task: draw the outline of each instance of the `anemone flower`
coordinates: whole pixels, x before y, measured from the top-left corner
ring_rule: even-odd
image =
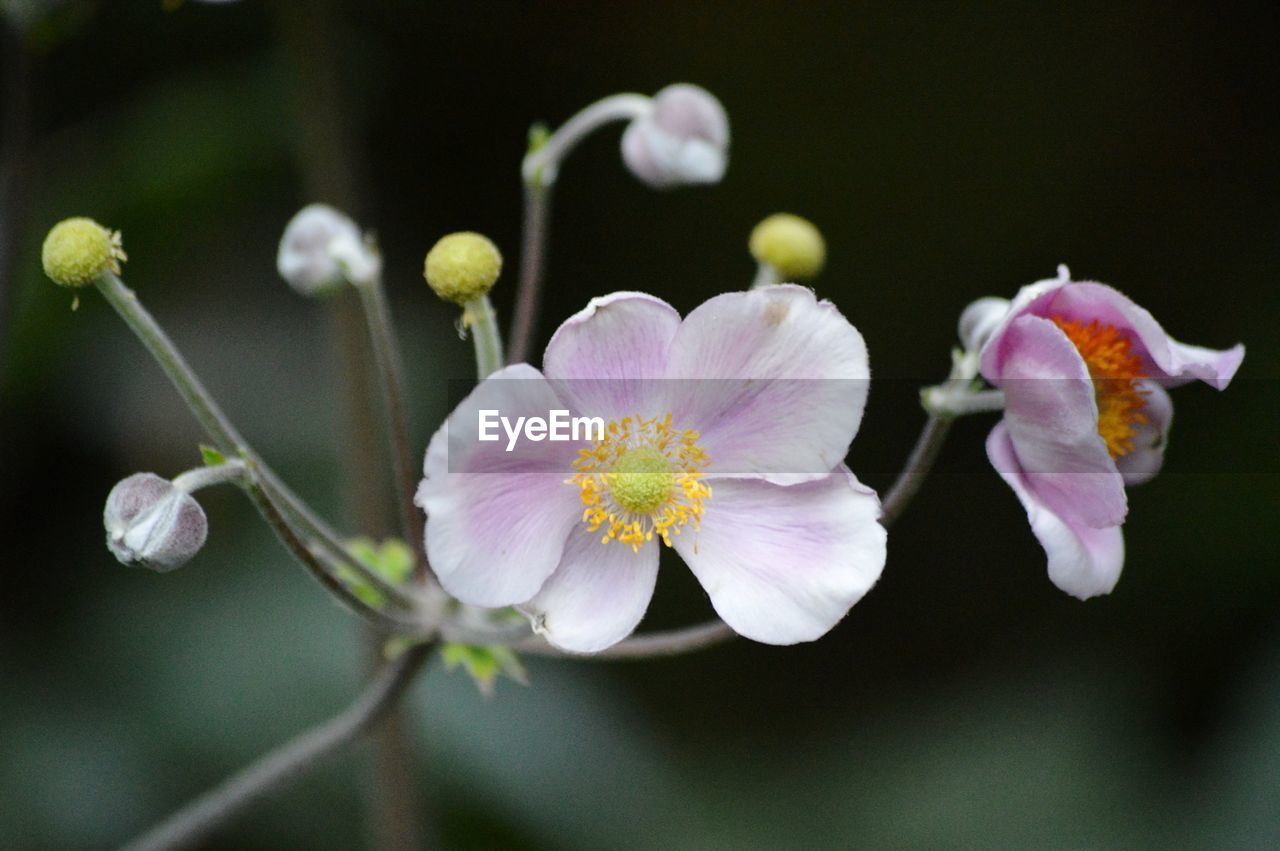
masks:
[[[992,464],[1013,490],[1027,512],[1032,529],[1047,554],[1049,577],[1059,588],[1082,599],[1110,592],[1119,578],[1125,555],[1121,526],[1127,514],[1126,486],[1146,482],[1160,470],[1172,418],[1172,406],[1166,389],[1198,379],[1220,390],[1227,386],[1244,357],[1244,346],[1218,351],[1176,342],[1148,312],[1114,289],[1100,283],[1072,282],[1063,267],[1058,278],[1023,287],[982,348],[979,365],[984,378],[1005,392],[1005,415],[989,436],[986,447]]]
[[[642,618],[655,588],[661,546],[673,547],[693,572],[726,624],[745,637],[775,645],[814,640],[831,629],[878,579],[885,560],[886,538],[875,493],[860,483],[842,462],[861,420],[870,376],[864,339],[834,306],[801,287],[786,285],[714,297],[683,318],[668,304],[644,293],[622,292],[595,299],[558,329],[546,349],[541,372],[525,363],[509,366],[484,381],[455,410],[430,442],[417,502],[427,512],[426,541],[429,558],[445,590],[467,604],[489,607],[517,606],[552,644],[573,652],[598,652],[630,634]],[[601,428],[553,441],[544,422],[532,429],[526,424],[557,411],[600,421]],[[505,421],[500,439],[480,439],[498,415]],[[523,444],[507,437],[524,416]]]

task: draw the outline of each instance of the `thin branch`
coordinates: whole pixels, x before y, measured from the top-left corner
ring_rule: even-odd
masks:
[[[530,355],[537,330],[549,230],[551,187],[544,184],[539,176],[525,184],[524,196],[525,200],[519,277],[509,342],[509,359],[511,363],[526,362]]]
[[[902,471],[889,490],[882,503],[881,524],[887,527],[897,519],[919,490],[936,461],[951,425],[952,419],[930,415]]]
[[[692,627],[632,636],[597,654],[575,658],[606,660],[628,660],[672,656],[707,649],[737,637],[733,630],[718,618]],[[930,416],[907,461],[882,503],[881,524],[887,528],[898,518],[918,491],[936,461],[950,426],[950,419]],[[534,654],[563,656],[568,655],[538,639],[529,639],[517,646],[520,651]]]
[[[588,655],[568,654],[535,637],[527,639],[516,646],[515,650],[534,655],[558,656],[591,661],[634,660],[674,656],[709,648],[735,638],[736,634],[729,626],[719,619],[714,619],[705,623],[690,627],[633,636],[597,653]]]
[[[237,817],[249,806],[303,774],[323,758],[352,743],[376,724],[392,710],[430,654],[431,646],[425,644],[408,648],[397,658],[384,666],[350,707],[330,720],[305,732],[267,755],[221,785],[198,798],[125,847],[126,851],[156,851],[189,847],[206,839]]]
[[[425,582],[429,574],[424,548],[422,515],[414,505],[416,482],[399,350],[380,274],[370,281],[356,285],[366,317],[385,410],[393,472],[398,491],[397,505],[402,535],[414,554],[415,576]]]
[[[230,456],[241,456],[251,468],[258,486],[250,490],[260,511],[281,540],[323,584],[350,605],[353,598],[346,586],[299,538],[296,528],[298,518],[305,520],[302,528],[322,545],[329,546],[331,533],[280,480],[248,445],[221,409],[172,341],[134,293],[114,274],[108,271],[98,277],[97,288],[149,351],[218,448]],[[403,603],[411,605],[400,589],[386,585],[385,580],[352,556],[343,545],[329,547],[334,558]],[[357,599],[354,608],[381,616]],[[281,511],[281,503],[287,503],[287,511]]]

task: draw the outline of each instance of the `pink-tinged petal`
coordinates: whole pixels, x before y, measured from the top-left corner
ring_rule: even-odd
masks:
[[[696,429],[711,460],[710,474],[792,475],[786,480],[819,478],[841,463],[860,424],[870,377],[866,347],[861,335],[829,301],[818,301],[808,288],[783,284],[747,292],[728,293],[708,300],[687,316],[670,348],[669,374],[672,378],[704,380],[671,382],[673,422],[679,427]]]
[[[1141,381],[1136,383],[1147,400],[1143,410],[1148,422],[1136,425],[1133,441],[1134,449],[1116,460],[1116,465],[1127,486],[1142,484],[1155,476],[1161,468],[1173,415],[1172,403],[1167,392],[1153,381]]]
[[[1245,348],[1239,344],[1227,350],[1216,350],[1180,343],[1169,336],[1149,312],[1112,287],[1097,283],[1059,280],[1051,285],[1041,282],[1026,298],[1021,293],[1004,328],[998,330],[982,352],[982,372],[990,381],[999,376],[997,363],[998,337],[1019,317],[1026,314],[1109,325],[1127,333],[1134,342],[1134,352],[1142,358],[1144,371],[1165,386],[1176,386],[1192,380],[1201,380],[1220,390],[1227,386],[1242,362]]]
[[[506,452],[507,440],[499,427],[499,441],[479,441],[478,412],[482,409],[498,410],[505,417],[542,416],[564,406],[537,369],[521,364],[504,368],[479,385],[453,413],[432,438],[425,463],[426,475],[414,501],[427,512],[425,539],[429,560],[443,587],[456,598],[471,605],[495,607],[522,603],[534,595],[560,562],[566,538],[581,517],[579,490],[564,484],[581,443],[520,440],[513,451]]]
[[[1201,380],[1218,390],[1226,388],[1241,365],[1245,354],[1244,344],[1238,344],[1226,350],[1217,350],[1181,343],[1168,336],[1168,363],[1161,364],[1163,371],[1172,377],[1161,382],[1166,386],[1175,386],[1194,379]]]
[[[535,597],[519,608],[533,619],[534,630],[560,649],[578,653],[592,653],[605,649],[629,635],[641,621],[654,591],[659,564],[659,544],[648,541],[637,553],[629,546],[615,542],[602,545],[600,533],[587,532],[584,527],[570,534],[560,564]]]
[[[1094,387],[1083,361],[1073,344],[1051,320],[1025,314],[1003,331],[999,356],[1006,405],[1004,421],[1029,485],[1052,511],[1072,524],[1099,527],[1113,526],[1123,521],[1128,508],[1123,481],[1098,430],[1098,415]]]
[[[1039,499],[1019,465],[1011,438],[1002,423],[997,425],[987,439],[987,452],[993,466],[1010,486],[1026,511],[1033,532],[1047,553],[1049,578],[1062,590],[1080,599],[1085,599],[1110,592],[1118,581],[1124,560],[1124,543],[1120,525],[1097,528],[1068,523]]]
[[[680,325],[680,316],[674,308],[660,299],[639,292],[619,292],[591,300],[587,307],[564,322],[554,334],[545,352],[543,368],[559,394],[586,416],[601,416],[607,421],[630,415],[652,416],[665,412],[651,409],[663,403],[652,398],[662,392],[662,379],[666,377],[668,351]]]
[[[817,639],[831,629],[878,580],[886,559],[886,532],[879,522],[880,504],[875,492],[860,484],[843,464],[825,478],[785,487],[759,479],[728,479],[717,482],[699,531],[688,529],[674,540],[675,547],[707,592],[716,611],[737,633],[764,643],[784,645]]]

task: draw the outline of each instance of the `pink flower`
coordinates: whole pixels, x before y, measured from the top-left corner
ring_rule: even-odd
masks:
[[[987,380],[1005,391],[1005,415],[986,441],[989,459],[1025,507],[1033,531],[1047,553],[1049,578],[1061,589],[1082,599],[1112,591],[1125,560],[1121,527],[1127,512],[1126,486],[1149,481],[1161,467],[1173,410],[1166,389],[1198,379],[1220,390],[1227,386],[1245,356],[1242,344],[1221,352],[1172,340],[1149,313],[1112,288],[1099,283],[1071,282],[1062,268],[1059,278],[1024,287],[980,351],[980,371]]]
[[[661,543],[674,548],[693,571],[720,616],[738,633],[759,641],[781,645],[816,639],[827,632],[878,579],[885,560],[886,534],[878,522],[879,500],[842,464],[864,409],[869,374],[863,337],[833,306],[801,287],[787,285],[714,297],[682,319],[670,305],[647,294],[623,292],[596,299],[560,327],[545,351],[543,373],[524,363],[507,367],[485,381],[456,409],[430,442],[417,501],[427,512],[426,543],[430,560],[445,590],[465,603],[487,607],[518,606],[551,643],[574,652],[598,652],[633,632],[654,593]],[[559,408],[609,423],[601,440],[525,442],[508,453],[506,435],[496,443],[480,441],[479,411],[496,409],[503,417],[540,416]]]

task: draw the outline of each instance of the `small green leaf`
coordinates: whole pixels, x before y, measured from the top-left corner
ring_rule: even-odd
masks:
[[[551,132],[549,128],[545,123],[537,122],[529,127],[527,153],[533,153],[541,149],[551,137]]]
[[[224,454],[214,447],[202,444],[199,448],[205,466],[218,466],[226,463],[226,458]]]
[[[462,666],[472,678],[483,695],[489,697],[493,696],[497,679],[503,675],[522,685],[528,685],[527,672],[517,656],[509,647],[498,645],[479,646],[447,641],[441,648],[442,659],[450,671]]]
[[[383,541],[380,545],[365,537],[357,537],[347,541],[347,549],[356,560],[368,570],[393,585],[402,585],[410,578],[413,568],[413,553],[403,541],[393,538]],[[353,569],[339,565],[338,572],[342,580],[360,600],[374,607],[381,607],[385,601],[385,596],[373,583]]]

